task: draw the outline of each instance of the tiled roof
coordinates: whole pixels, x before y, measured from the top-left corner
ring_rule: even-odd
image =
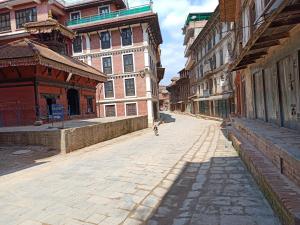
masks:
[[[75,32],[72,30],[61,24],[56,20],[51,18],[46,19],[48,20],[33,22],[29,22],[25,24],[24,25],[25,28],[29,33],[34,34],[46,33],[50,33],[54,30],[60,31],[63,35],[69,37],[67,38],[73,39],[75,36]]]
[[[100,71],[76,59],[63,55],[57,53],[53,51],[46,46],[32,40],[28,39],[24,39],[15,41],[0,47],[0,68],[3,67],[29,65],[38,65],[38,64],[75,74],[80,76],[85,77],[102,82],[106,80],[107,76]]]

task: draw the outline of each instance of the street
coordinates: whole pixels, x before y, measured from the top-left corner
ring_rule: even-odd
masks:
[[[204,225],[280,225],[279,221],[235,151],[224,135],[219,122],[199,119],[187,116],[171,114],[163,114],[166,123],[159,126],[159,136],[154,136],[152,130],[148,129],[110,141],[105,144],[101,143],[65,156],[60,155],[44,160],[44,163],[0,177],[0,225],[81,225],[94,224],[113,225],[117,224],[130,225],[140,224],[159,225],[183,225],[187,224]]]

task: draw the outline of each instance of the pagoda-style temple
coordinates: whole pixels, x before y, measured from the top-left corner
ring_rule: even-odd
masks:
[[[60,24],[55,20],[50,18],[46,21],[26,23],[25,28],[31,35],[33,39],[23,39],[12,42],[0,47],[0,126],[15,126],[37,124],[49,122],[52,114],[52,105],[60,105],[64,111],[64,120],[68,119],[91,118],[96,117],[96,86],[100,83],[106,81],[106,75],[94,68],[80,61],[70,57],[68,48],[74,37],[74,32]]]

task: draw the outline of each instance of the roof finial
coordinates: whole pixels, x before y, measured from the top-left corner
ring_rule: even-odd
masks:
[[[53,18],[52,12],[51,8],[48,12],[48,18],[51,19]]]

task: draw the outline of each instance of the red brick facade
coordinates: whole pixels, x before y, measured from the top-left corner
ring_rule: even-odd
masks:
[[[138,13],[134,16],[121,16],[116,19],[100,19],[101,24],[95,27],[95,23],[84,22],[77,26],[73,26],[69,23],[72,13],[79,12],[81,18],[99,15],[99,8],[102,4],[96,5],[92,2],[87,4],[76,3],[71,5],[63,5],[57,1],[42,0],[41,2],[34,1],[24,4],[9,2],[12,4],[10,9],[0,0],[0,14],[9,13],[10,17],[10,29],[0,33],[0,45],[3,45],[14,40],[31,36],[23,29],[17,29],[16,10],[35,8],[37,16],[35,21],[43,21],[51,17],[63,24],[67,24],[68,28],[76,32],[81,38],[81,51],[74,54],[74,46],[69,42],[67,48],[67,53],[97,69],[103,71],[103,66],[102,59],[105,57],[111,57],[112,71],[108,78],[113,81],[113,90],[114,94],[113,98],[105,98],[104,88],[103,84],[98,85],[96,90],[89,89],[94,83],[89,80],[81,79],[74,80],[73,86],[80,88],[80,113],[84,114],[84,108],[86,108],[86,104],[85,96],[94,96],[94,101],[98,102],[94,107],[98,117],[106,117],[105,105],[115,105],[115,116],[127,116],[126,107],[130,103],[130,114],[143,115],[148,115],[149,122],[158,117],[158,84],[161,78],[158,78],[157,69],[161,67],[159,46],[162,41],[157,16],[150,7],[143,13]],[[39,89],[40,93],[58,96],[56,102],[68,105],[66,101],[66,91],[68,87],[59,87],[44,84],[40,84]],[[121,31],[125,28],[131,28],[132,43],[123,47]],[[133,58],[133,70],[129,72],[124,72],[123,55],[132,54]],[[109,31],[111,44],[109,49],[102,49],[101,44],[100,33]],[[128,10],[122,1],[113,1],[109,6],[109,13],[113,13],[119,10]],[[131,94],[130,97],[126,96],[125,85],[125,80],[134,78],[134,85],[130,79],[130,84],[126,84],[127,89],[134,86],[135,95]],[[42,96],[39,99],[41,109],[46,106],[45,100]],[[5,108],[3,101],[0,96],[0,107]],[[59,76],[57,76],[56,82],[62,82]],[[19,97],[15,96],[14,101],[18,101]],[[1,92],[7,90],[2,88]],[[133,104],[136,104],[135,111]],[[28,89],[32,88],[29,84]],[[120,20],[124,21],[120,24]]]

